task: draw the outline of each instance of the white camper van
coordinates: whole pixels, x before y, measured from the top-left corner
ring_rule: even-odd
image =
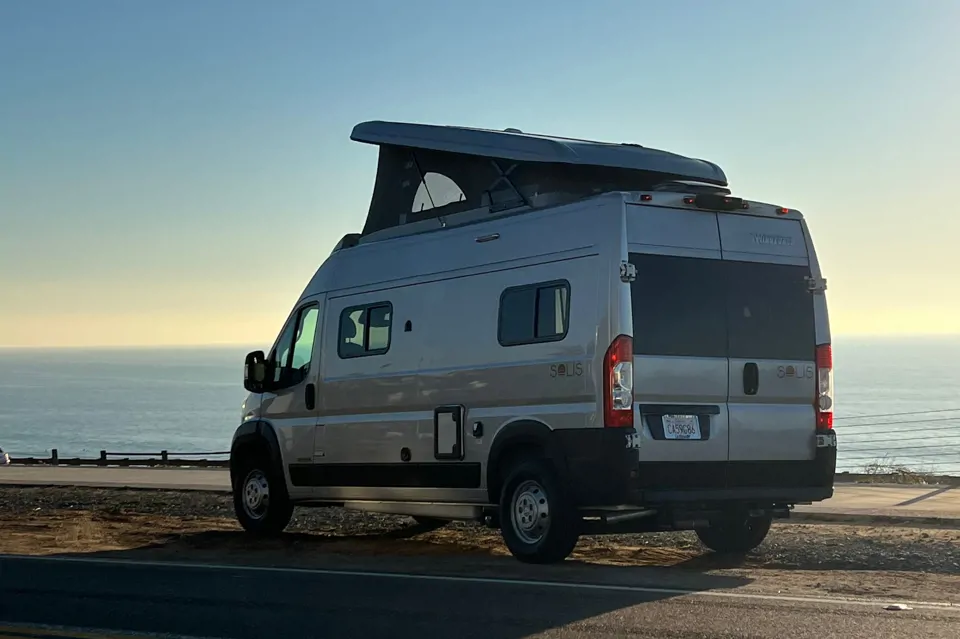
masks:
[[[500,528],[508,548],[520,561],[562,561],[583,533],[692,529],[715,552],[744,552],[762,543],[773,518],[787,516],[794,505],[831,498],[836,460],[831,353],[825,286],[807,224],[797,210],[732,197],[723,171],[713,163],[629,144],[612,144],[503,131],[369,121],[354,127],[352,140],[379,146],[380,157],[372,199],[362,232],[344,237],[306,286],[270,351],[247,355],[244,385],[250,393],[232,444],[231,469],[237,519],[252,534],[277,534],[288,524],[294,505],[327,506],[409,515],[421,521],[481,520]]]

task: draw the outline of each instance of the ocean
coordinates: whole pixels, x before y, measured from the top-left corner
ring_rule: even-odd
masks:
[[[51,448],[57,448],[61,457],[96,457],[100,450],[123,453],[210,453],[226,451],[239,420],[244,391],[242,387],[242,365],[246,347],[173,349],[35,350],[20,349],[0,350],[0,447],[16,456],[49,456]],[[954,337],[835,339],[836,428],[840,442],[839,469],[857,471],[874,462],[918,471],[960,474],[960,336]]]

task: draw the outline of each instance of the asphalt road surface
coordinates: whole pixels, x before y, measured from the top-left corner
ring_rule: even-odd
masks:
[[[38,630],[10,630],[8,624],[48,624],[73,628],[102,629],[95,633],[57,636],[115,636],[134,632],[184,636],[249,638],[278,637],[390,637],[395,639],[432,637],[481,638],[568,637],[595,639],[616,637],[699,638],[732,637],[811,639],[843,638],[956,639],[960,634],[960,608],[913,603],[910,610],[887,611],[884,602],[846,602],[828,599],[807,600],[714,590],[684,592],[638,587],[549,582],[550,568],[543,568],[544,581],[515,581],[469,577],[433,577],[376,573],[322,571],[15,557],[0,557],[0,637],[49,636]]]

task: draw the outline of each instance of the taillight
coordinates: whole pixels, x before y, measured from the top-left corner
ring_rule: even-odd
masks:
[[[830,344],[817,346],[816,353],[817,387],[817,395],[815,400],[816,418],[817,429],[832,429],[834,412],[833,369],[832,348]]]
[[[620,335],[614,339],[605,353],[603,370],[604,378],[604,426],[611,427],[632,428],[634,424],[633,409],[633,349],[632,338],[626,335]]]

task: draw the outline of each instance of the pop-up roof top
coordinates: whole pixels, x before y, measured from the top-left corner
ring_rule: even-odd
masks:
[[[356,125],[351,135],[351,140],[378,145],[380,152],[376,182],[363,235],[409,222],[442,216],[487,206],[494,210],[526,205],[533,207],[542,196],[553,195],[553,202],[576,199],[607,191],[648,190],[668,181],[688,181],[721,187],[727,186],[726,176],[717,164],[633,144],[608,143],[530,134],[513,129],[503,131],[447,126],[372,121]]]

